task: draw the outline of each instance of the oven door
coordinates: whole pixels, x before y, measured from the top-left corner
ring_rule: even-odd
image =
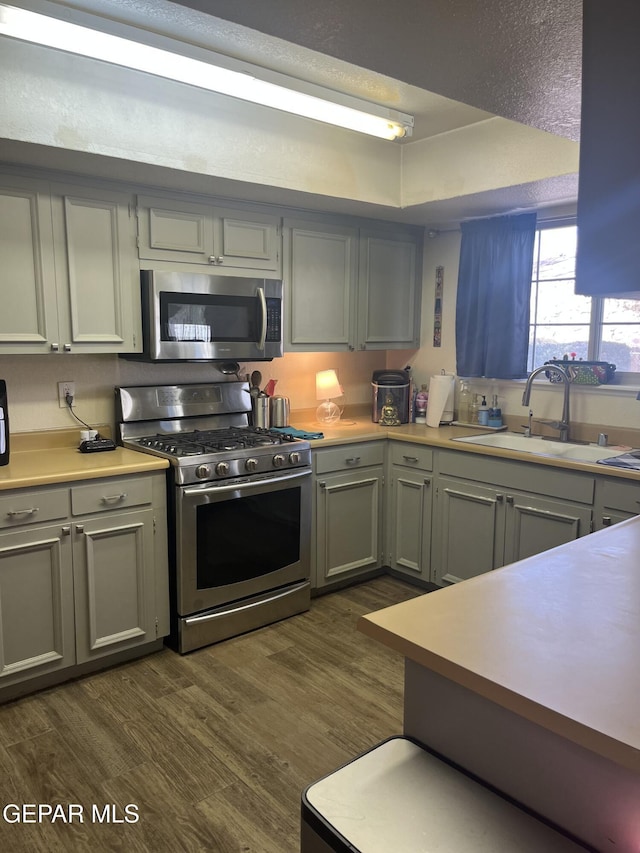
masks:
[[[301,469],[278,476],[236,484],[211,483],[177,488],[176,523],[176,585],[178,615],[185,616],[246,598],[309,578],[310,570],[311,490],[311,470]]]

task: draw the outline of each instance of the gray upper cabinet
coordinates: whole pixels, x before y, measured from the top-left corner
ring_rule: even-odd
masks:
[[[228,208],[170,198],[138,196],[138,249],[141,268],[145,266],[144,261],[161,262],[166,265],[185,264],[210,267],[221,274],[228,270],[263,271],[273,277],[281,277],[281,237],[280,218],[272,213],[246,208]]]
[[[53,256],[53,239],[50,198],[48,188],[31,179],[2,174],[0,178],[0,252],[2,259],[2,310],[0,314],[0,353],[24,352],[29,353],[49,352],[53,340],[57,338],[58,321],[56,287]]]
[[[362,230],[360,236],[358,349],[385,349],[418,347],[420,342],[421,268],[421,244],[414,233]]]
[[[422,241],[419,230],[358,229],[355,225],[308,219],[285,219],[283,243],[288,314],[286,343],[288,351],[347,351],[371,349],[411,348],[419,345]]]
[[[0,320],[0,354],[59,352],[136,352],[141,346],[138,271],[135,250],[135,228],[130,195],[109,190],[56,184],[14,176],[0,177],[0,209],[3,273],[8,286],[3,291],[3,311]]]
[[[358,231],[354,228],[294,220],[284,220],[284,251],[286,259],[285,279],[287,314],[287,349],[319,351],[334,350],[354,350],[356,338],[356,304]]]

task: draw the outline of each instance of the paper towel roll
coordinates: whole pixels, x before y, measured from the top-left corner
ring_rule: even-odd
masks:
[[[429,393],[426,417],[426,422],[429,427],[438,427],[443,418],[444,412],[449,412],[453,420],[453,406],[454,378],[452,375],[440,374],[431,377],[429,385]]]

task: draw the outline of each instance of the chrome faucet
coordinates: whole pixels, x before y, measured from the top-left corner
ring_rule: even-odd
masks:
[[[529,406],[533,379],[541,373],[549,371],[554,372],[559,376],[564,384],[564,392],[562,418],[561,421],[556,421],[548,422],[553,428],[559,430],[559,441],[569,441],[570,421],[570,379],[568,374],[565,369],[557,365],[546,364],[534,369],[528,376],[523,394],[522,401],[522,406]]]

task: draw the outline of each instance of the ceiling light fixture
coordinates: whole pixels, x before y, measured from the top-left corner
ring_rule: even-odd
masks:
[[[214,54],[216,65],[175,51],[191,47],[183,44],[175,49],[160,48],[112,33],[20,8],[0,3],[0,35],[6,36],[144,72],[297,115],[390,140],[412,135],[413,117],[364,101],[246,64],[234,61]],[[291,85],[284,85],[260,78],[275,78]],[[111,24],[105,20],[94,26],[106,27]],[[139,37],[154,38],[151,34],[141,32]]]

